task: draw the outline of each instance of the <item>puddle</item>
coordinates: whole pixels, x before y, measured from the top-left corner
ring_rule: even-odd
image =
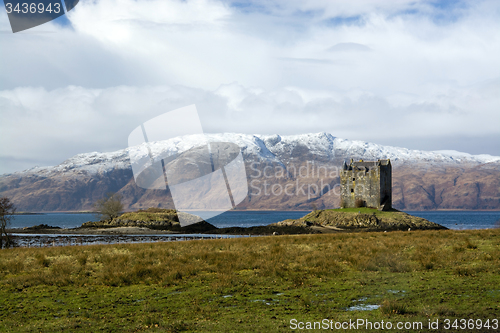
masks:
[[[354,302],[363,302],[367,300],[369,298],[367,297],[363,297],[357,300],[352,301]]]
[[[500,290],[489,290],[488,292],[488,296],[489,295],[493,297],[500,297]]]
[[[370,311],[378,309],[381,306],[379,305],[365,304],[361,303],[361,304],[354,305],[347,308],[346,310],[349,311]],[[364,302],[367,301],[369,297],[367,295],[366,297],[362,297],[356,300],[351,301],[354,303],[360,302]]]
[[[370,311],[378,309],[381,306],[379,305],[369,305],[362,304],[358,305],[352,306],[348,308],[347,307],[347,311]]]
[[[267,305],[272,305],[274,301],[275,302],[279,302],[279,300],[275,299],[270,300],[272,301],[266,300],[262,300],[256,299],[258,300],[252,300],[249,302],[262,302]]]
[[[397,294],[398,293],[404,293],[407,291],[401,290],[388,290],[389,293]]]

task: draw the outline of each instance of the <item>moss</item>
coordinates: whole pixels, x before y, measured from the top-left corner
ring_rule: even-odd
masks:
[[[189,224],[193,224],[201,221],[207,224],[207,223],[197,216],[182,212],[178,212],[172,209],[148,208],[149,209],[132,212],[127,212],[112,220],[92,222],[88,222],[81,225],[84,228],[107,228],[111,227],[134,226],[145,227],[153,229],[172,230],[176,230],[181,231],[178,215],[182,215],[184,221],[185,221]]]
[[[297,220],[290,220],[277,223],[280,225],[303,225],[305,221],[315,225],[326,227],[335,227],[345,229],[364,229],[377,231],[378,230],[438,229],[447,229],[442,226],[419,217],[413,216],[403,212],[398,211],[394,209],[390,211],[381,211],[371,208],[361,207],[359,208],[349,208],[314,211]]]
[[[125,213],[118,217],[118,219],[122,220],[141,221],[145,222],[162,221],[173,221],[178,222],[178,218],[176,210],[167,210],[167,212],[162,212],[154,213],[141,211],[135,212]]]
[[[399,212],[401,211],[394,209],[387,211],[381,211],[377,209],[368,207],[361,207],[357,208],[348,208],[328,209],[324,211],[332,211],[346,213],[355,213],[370,214],[374,214],[378,216],[390,216],[394,214],[392,213]]]

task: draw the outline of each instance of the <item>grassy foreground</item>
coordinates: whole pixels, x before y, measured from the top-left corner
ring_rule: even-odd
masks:
[[[290,321],[295,318],[299,322],[317,322],[326,319],[338,322],[360,319],[389,322],[423,322],[423,329],[405,331],[427,331],[428,320],[438,320],[441,329],[445,318],[493,320],[500,318],[500,229],[470,231],[428,231],[302,235],[159,243],[81,246],[54,248],[19,248],[0,251],[0,332],[165,332],[197,331],[208,332],[291,332]],[[347,311],[351,306],[382,305],[373,311]],[[495,332],[482,328],[450,331],[471,332]],[[367,331],[359,326],[356,332]]]

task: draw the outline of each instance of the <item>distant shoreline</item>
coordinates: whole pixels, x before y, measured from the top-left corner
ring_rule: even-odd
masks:
[[[17,212],[12,215],[35,215],[54,214],[58,213],[63,214],[96,214],[95,212],[85,211],[42,211],[38,212]]]
[[[434,209],[430,210],[400,210],[406,212],[468,212],[500,212],[500,209],[442,209]],[[32,215],[55,214],[96,214],[96,212],[88,211],[40,211],[36,212],[17,212],[12,215]],[[297,210],[291,209],[287,210],[271,209],[238,209],[236,210],[225,211],[222,213],[230,213],[253,212],[310,212],[313,210],[305,210],[301,209]],[[202,210],[207,212],[212,211],[218,211],[216,210]],[[128,211],[123,212],[135,212],[132,210]],[[193,210],[192,212],[201,211],[199,210]]]

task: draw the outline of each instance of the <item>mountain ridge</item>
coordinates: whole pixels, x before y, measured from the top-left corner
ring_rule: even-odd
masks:
[[[389,158],[393,164],[401,162],[406,162],[418,158],[423,161],[438,161],[442,163],[457,163],[466,162],[482,164],[485,163],[500,162],[500,156],[494,156],[487,154],[482,154],[474,155],[453,150],[441,150],[435,151],[413,150],[401,147],[390,146],[386,146],[358,140],[351,140],[334,137],[330,134],[325,132],[294,135],[283,136],[279,135],[258,135],[260,134],[249,135],[236,133],[210,134],[205,135],[210,141],[214,141],[218,140],[239,143],[240,148],[248,147],[248,137],[252,137],[261,141],[263,145],[255,145],[263,148],[273,156],[280,152],[280,143],[286,142],[290,145],[297,144],[311,143],[311,139],[315,137],[320,138],[324,137],[331,138],[334,148],[339,149],[348,150],[354,148],[362,149],[370,154],[361,155],[357,152],[358,156],[365,156],[365,158],[380,159],[385,159]],[[0,177],[21,173],[42,171],[53,168],[58,171],[64,171],[65,167],[69,168],[71,164],[83,165],[86,163],[70,163],[76,159],[85,162],[89,165],[96,164],[103,156],[110,157],[114,165],[123,168],[129,168],[128,155],[131,147],[112,152],[97,152],[81,153],[69,158],[60,164],[55,166],[35,167],[21,171],[0,175]],[[187,138],[199,138],[199,135],[192,135],[168,140],[150,143],[154,150],[161,149],[162,143],[168,142],[164,148],[168,149],[172,149],[171,144],[173,143],[177,145]],[[176,152],[181,152],[193,147],[196,145],[196,141],[191,140],[182,147],[176,147]],[[264,152],[260,155],[265,158],[270,156]],[[246,140],[238,140],[238,137],[245,137]],[[265,144],[270,144],[270,148]],[[119,158],[117,161],[115,157]]]
[[[270,183],[282,186],[296,182],[297,186],[314,186],[319,189],[302,197],[295,191],[293,196],[277,195],[256,195],[259,184],[266,180],[258,171],[270,165],[274,170],[298,168],[313,165],[318,167],[339,168],[344,160],[352,158],[356,159],[373,160],[390,158],[393,165],[393,202],[397,209],[500,209],[500,157],[488,155],[474,155],[453,151],[423,151],[382,145],[361,141],[338,138],[328,133],[317,133],[285,136],[277,135],[253,135],[230,133],[185,136],[163,141],[149,143],[149,148],[154,158],[163,158],[184,152],[206,141],[232,142],[238,145],[243,153],[249,184],[249,196],[237,207],[241,209],[309,209],[313,204],[319,208],[333,208],[338,206],[338,197],[332,194],[332,189],[338,181],[338,174],[326,179],[313,174],[302,177],[288,173],[284,178],[276,174],[268,179]],[[66,211],[91,209],[93,203],[107,192],[119,192],[123,195],[126,209],[131,210],[152,207],[174,208],[169,191],[147,190],[138,188],[134,183],[129,156],[137,153],[141,150],[137,146],[106,153],[95,152],[78,154],[53,167],[35,167],[24,171],[0,175],[0,195],[10,197],[19,209],[29,211]]]

